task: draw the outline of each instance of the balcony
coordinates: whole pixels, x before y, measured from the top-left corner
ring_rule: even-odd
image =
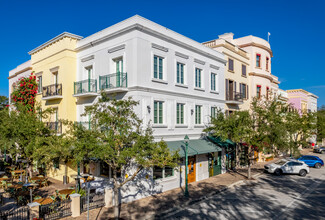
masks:
[[[240,92],[230,91],[226,91],[226,104],[242,104],[243,102],[243,94],[239,93]]]
[[[42,88],[42,99],[45,100],[49,100],[62,99],[62,84],[54,84]]]
[[[59,121],[55,122],[47,122],[45,123],[47,127],[51,130],[56,131],[57,134],[62,134],[62,122],[58,122]]]
[[[99,86],[100,90],[104,90],[107,93],[126,92],[128,91],[127,86],[127,73],[114,73],[116,74],[112,74],[101,76],[99,76]]]
[[[98,95],[97,90],[97,80],[93,79],[88,79],[82,81],[74,82],[74,97],[85,97],[96,96]]]

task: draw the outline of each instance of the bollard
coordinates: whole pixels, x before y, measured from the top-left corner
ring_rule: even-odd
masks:
[[[112,202],[113,196],[113,190],[110,188],[105,188],[105,207],[108,208],[113,206]]]
[[[80,207],[80,196],[82,195],[75,193],[70,195],[71,201],[71,209],[72,217],[76,217],[80,216],[81,212]]]
[[[32,202],[34,203],[28,203],[27,205],[29,208],[30,216],[30,220],[37,219],[39,219],[39,210],[40,204],[36,202]]]

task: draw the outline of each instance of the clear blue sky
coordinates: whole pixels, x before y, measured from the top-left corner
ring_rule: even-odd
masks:
[[[245,1],[241,0],[221,1],[214,0],[210,1],[171,1],[167,0],[161,1],[123,1],[93,0],[89,1],[77,0],[52,1],[42,0],[0,0],[0,95],[8,95],[8,71],[31,58],[26,53],[59,34],[66,31],[85,37],[132,16],[137,14],[164,26],[199,42],[203,42],[217,38],[220,33],[233,32],[236,38],[248,35],[254,35],[266,39],[267,33],[271,33],[270,41],[274,56],[272,60],[272,73],[277,76],[281,82],[280,88],[285,89],[302,88],[319,96],[318,106],[325,104],[325,0],[312,0],[308,1],[292,0]]]

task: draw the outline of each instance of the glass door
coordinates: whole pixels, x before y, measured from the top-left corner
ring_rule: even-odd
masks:
[[[115,60],[116,70],[116,87],[120,87],[121,85],[121,81],[123,70],[123,58],[120,58]]]

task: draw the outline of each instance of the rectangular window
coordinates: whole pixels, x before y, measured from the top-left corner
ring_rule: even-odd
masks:
[[[39,76],[38,79],[38,93],[41,93],[42,91],[42,76]]]
[[[177,117],[177,124],[184,124],[184,104],[177,103],[177,107],[176,111]]]
[[[266,87],[266,99],[269,99],[269,87]]]
[[[201,110],[202,106],[196,105],[195,108],[195,124],[201,124]]]
[[[256,54],[256,67],[261,67],[261,62],[260,64],[261,59],[261,55],[260,54]]]
[[[180,63],[177,63],[177,83],[182,84],[184,84],[184,64]]]
[[[154,56],[154,78],[159,79],[161,79],[162,81],[163,77],[163,58],[158,56]]]
[[[216,74],[215,73],[211,73],[211,89],[212,91],[216,91]]]
[[[245,84],[240,84],[240,92],[243,99],[247,99],[247,85]]]
[[[246,74],[246,65],[242,65],[242,76],[246,76],[244,77],[248,76]]]
[[[163,102],[159,101],[154,101],[154,123],[157,124],[163,124]]]
[[[198,68],[196,68],[195,71],[195,87],[200,88],[201,88],[201,74],[202,70]]]
[[[266,57],[266,70],[270,69],[269,68],[269,59],[270,58]]]
[[[229,58],[228,61],[228,70],[230,71],[234,71],[234,60],[233,60]]]
[[[261,98],[261,86],[259,85],[257,85],[256,89],[257,93],[256,94],[257,98]]]
[[[216,118],[217,110],[217,108],[215,107],[211,107],[211,116],[212,118]]]
[[[174,176],[174,169],[170,167],[167,166],[163,168],[156,166],[154,166],[153,169],[153,179],[155,180],[169,177]]]

